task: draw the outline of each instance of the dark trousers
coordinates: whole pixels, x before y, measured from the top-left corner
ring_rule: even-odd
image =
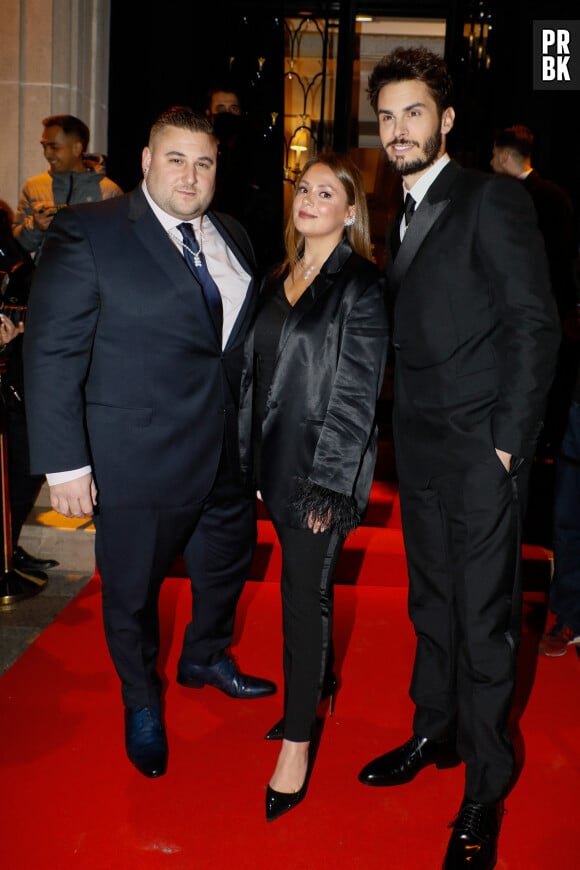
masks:
[[[282,549],[282,573],[281,582],[283,629],[283,660],[285,687],[284,696],[284,739],[300,742],[310,740],[323,685],[333,666],[332,628],[333,622],[333,574],[345,539],[329,532],[314,535],[309,529],[295,529],[275,523],[275,527]]]
[[[580,634],[580,403],[572,403],[569,410],[567,425],[556,463],[553,534],[554,576],[549,595],[549,607],[557,616],[560,622],[573,630],[576,634]]]
[[[432,479],[427,488],[419,490],[400,484],[404,538],[409,571],[409,611],[417,637],[416,653],[410,693],[415,705],[414,734],[427,737],[456,736],[458,752],[466,764],[466,796],[479,802],[497,801],[505,792],[513,772],[514,758],[507,724],[513,694],[521,616],[521,552],[520,535],[527,462],[509,476],[494,453],[487,462],[475,464],[471,468]]]
[[[162,682],[156,670],[159,648],[158,598],[162,582],[170,570],[174,559],[182,553],[190,579],[193,601],[191,622],[186,626],[180,663],[212,664],[219,660],[232,640],[236,607],[246,579],[254,548],[256,531],[254,501],[245,497],[226,469],[221,468],[211,493],[203,502],[182,508],[162,509],[131,509],[101,508],[95,518],[97,565],[103,581],[103,612],[106,637],[112,659],[121,680],[125,706],[159,703]]]

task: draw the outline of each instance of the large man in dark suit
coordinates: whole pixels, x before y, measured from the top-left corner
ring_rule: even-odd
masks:
[[[444,870],[493,868],[495,862],[503,798],[513,774],[513,751],[507,729],[514,684],[521,601],[519,536],[526,475],[540,429],[559,339],[556,310],[550,294],[546,260],[533,206],[524,189],[512,180],[465,170],[446,155],[446,138],[454,123],[450,79],[443,60],[425,49],[398,49],[376,66],[369,80],[370,99],[378,115],[381,140],[390,163],[403,177],[406,216],[395,228],[387,269],[394,299],[393,347],[395,354],[394,432],[409,580],[409,609],[418,639],[410,694],[416,706],[412,739],[368,764],[358,777],[366,785],[391,786],[409,782],[426,765],[451,766],[463,759],[466,769],[465,792],[445,857]]]
[[[274,693],[274,683],[241,674],[226,651],[232,637],[236,604],[246,578],[255,538],[254,506],[242,493],[238,475],[237,416],[243,341],[253,305],[254,286],[252,249],[245,231],[234,219],[208,211],[215,185],[217,144],[208,120],[181,106],[164,113],[154,124],[142,159],[144,182],[132,194],[103,203],[71,207],[60,212],[51,225],[31,294],[25,340],[25,367],[32,465],[36,472],[48,472],[52,507],[66,516],[95,516],[97,564],[102,577],[105,630],[109,648],[121,681],[126,714],[126,748],[130,759],[145,776],[155,777],[166,772],[167,744],[160,706],[161,681],[156,669],[159,646],[158,596],[161,584],[177,554],[183,553],[194,597],[193,617],[185,632],[177,679],[184,686],[199,688],[208,683],[239,699]]]

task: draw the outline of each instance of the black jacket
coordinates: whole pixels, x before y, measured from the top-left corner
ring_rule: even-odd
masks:
[[[72,206],[59,212],[51,224],[32,288],[24,341],[26,390],[32,467],[36,473],[57,472],[92,465],[97,482],[100,506],[166,508],[202,501],[213,486],[225,439],[234,469],[237,464],[237,409],[244,339],[253,309],[255,281],[250,280],[247,296],[223,351],[195,278],[138,188],[128,195],[98,203]],[[249,275],[253,276],[253,253],[247,234],[235,219],[209,212],[211,220]]]
[[[376,404],[382,383],[388,342],[388,330],[385,300],[385,280],[375,265],[354,252],[344,240],[335,249],[322,268],[319,275],[294,306],[283,327],[262,430],[261,491],[272,518],[291,527],[305,527],[307,509],[328,502],[337,516],[363,512],[368,502],[376,455]],[[242,470],[251,478],[254,331],[251,327],[246,340],[239,421]],[[276,281],[270,278],[263,283],[259,304],[275,289]]]
[[[541,428],[547,394],[552,380],[560,333],[556,309],[551,293],[546,257],[532,202],[517,180],[463,169],[453,160],[440,173],[417,208],[394,262],[390,256],[386,264],[394,305],[393,344],[395,350],[394,429],[397,464],[401,482],[423,486],[433,476],[465,468],[492,455],[495,447],[517,458],[532,458]]]

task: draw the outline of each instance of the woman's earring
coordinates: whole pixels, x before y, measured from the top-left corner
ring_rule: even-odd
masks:
[[[354,225],[355,221],[355,217],[356,216],[352,215],[344,222],[345,227],[349,227],[353,225]]]

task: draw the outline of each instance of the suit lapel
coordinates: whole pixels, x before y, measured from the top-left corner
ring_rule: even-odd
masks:
[[[226,344],[226,348],[232,346],[247,323],[253,312],[256,300],[256,282],[254,274],[254,264],[249,261],[247,254],[234,236],[216,214],[210,211],[208,215],[212,223],[220,234],[250,277],[250,282],[247,289],[246,295]]]
[[[250,320],[254,310],[256,301],[256,280],[251,278],[244,301],[235,322],[227,341],[225,348],[229,348],[234,343],[245,326]]]
[[[318,276],[297,301],[286,319],[282,330],[278,347],[277,361],[288,340],[302,319],[311,309],[319,298],[324,295],[335,282],[335,275],[342,267],[353,251],[347,241],[342,241],[334,250],[322,268]]]
[[[445,200],[431,204],[425,198],[417,209],[407,230],[398,252],[394,260],[392,277],[394,282],[398,284],[402,279],[428,234],[435,223],[446,208],[451,200]]]
[[[191,301],[192,281],[199,285],[200,292],[192,298],[200,300],[199,310],[206,318],[209,326],[215,332],[212,319],[201,294],[201,286],[183,259],[181,255],[153,213],[140,187],[130,193],[129,218],[132,222],[136,236],[147,252],[168,277],[172,284]],[[210,213],[211,221],[233,251],[240,262],[251,277],[251,281],[245,299],[227,343],[227,348],[231,345],[251,312],[255,294],[255,282],[253,278],[253,267],[241,247],[215,214]]]
[[[390,276],[394,284],[398,286],[430,231],[445,211],[451,200],[450,195],[450,190],[459,170],[458,164],[452,160],[447,165],[439,174],[416,210],[392,265],[392,272]]]
[[[208,211],[207,216],[231,249],[240,263],[250,276],[253,276],[255,271],[255,263],[249,260],[248,252],[240,245],[238,240],[228,228],[226,224],[221,220],[218,214],[212,211]]]
[[[159,268],[167,275],[172,284],[176,286],[180,292],[191,293],[191,281],[195,279],[177,249],[150,208],[140,187],[130,193],[129,212],[129,218],[132,223],[136,237],[144,248],[148,256],[154,259]]]

